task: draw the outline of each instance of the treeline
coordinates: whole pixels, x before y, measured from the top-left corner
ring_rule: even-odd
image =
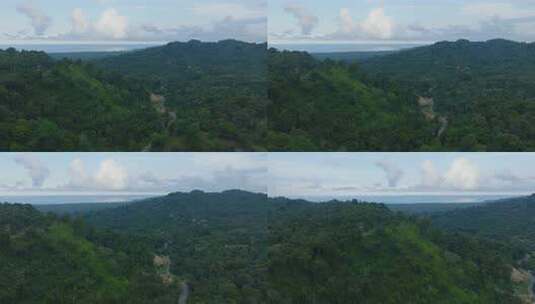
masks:
[[[188,303],[353,303],[358,299],[358,303],[520,303],[515,294],[516,283],[511,280],[512,267],[526,251],[495,240],[438,230],[427,220],[392,212],[384,205],[359,202],[341,202],[311,203],[239,191],[213,193],[195,192],[177,193],[107,209],[103,209],[72,219],[39,213],[30,206],[4,205],[0,207],[1,255],[0,302],[42,303],[44,298],[50,303],[63,303],[67,301],[111,303],[166,303],[178,299],[183,283],[190,289]]]

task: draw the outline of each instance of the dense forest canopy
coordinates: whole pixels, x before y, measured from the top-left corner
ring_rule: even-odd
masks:
[[[71,219],[41,213],[29,205],[18,205],[0,204],[0,280],[0,303],[176,303],[177,287],[163,283],[152,265],[152,256],[146,244],[133,237],[123,237],[109,232],[97,231],[85,225],[81,219]]]
[[[499,240],[483,239],[463,233],[440,231],[427,220],[390,211],[386,206],[355,201],[318,203],[280,198],[269,198],[264,194],[233,190],[220,193],[201,192],[178,193],[103,209],[93,205],[73,209],[81,215],[73,218],[41,213],[28,205],[1,205],[0,210],[0,251],[3,274],[0,302],[24,299],[26,303],[34,303],[41,299],[65,303],[65,299],[74,297],[82,303],[94,301],[97,296],[107,303],[136,297],[136,303],[175,303],[186,291],[188,303],[353,303],[357,298],[366,303],[521,303],[515,291],[519,284],[511,279],[512,268],[524,251],[504,244]],[[48,206],[47,210],[62,214],[69,213],[66,206]],[[58,281],[66,275],[81,278],[81,282]],[[43,271],[38,275],[28,276],[30,269]],[[34,293],[23,286],[41,286]],[[110,286],[118,291],[112,294],[107,291]],[[14,289],[12,281],[19,282]]]
[[[476,206],[431,214],[430,216],[435,226],[445,230],[465,233],[488,239],[498,240],[511,243],[531,251],[535,251],[535,224],[533,219],[535,218],[535,195],[530,196],[506,199],[490,202]]]
[[[423,148],[426,144],[432,143],[440,124],[435,120],[426,120],[419,107],[416,98],[407,91],[402,89],[394,83],[385,81],[375,82],[368,79],[361,71],[357,64],[348,64],[330,60],[320,61],[303,52],[280,52],[271,48],[269,52],[269,95],[271,103],[268,107],[268,121],[269,131],[267,139],[268,149],[275,151],[285,150],[300,151],[403,151]]]
[[[142,83],[117,75],[105,73],[90,64],[65,60],[55,62],[43,52],[19,52],[13,49],[0,52],[0,150],[9,151],[139,151],[149,142],[152,135],[161,131],[159,115],[149,102],[149,95]]]
[[[193,40],[188,42],[173,42],[161,47],[155,47],[104,58],[94,61],[96,65],[104,69],[140,79],[149,84],[153,93],[163,97],[158,101],[172,117],[167,138],[162,138],[153,146],[153,150],[263,150],[266,120],[265,109],[267,105],[266,44],[247,43],[234,40],[226,40],[215,43]]]
[[[303,53],[270,51],[270,96],[273,102],[269,112],[270,134],[268,144],[288,145],[291,150],[321,149],[332,151],[340,150],[427,151],[530,151],[535,149],[535,129],[531,123],[535,118],[535,43],[521,43],[499,39],[483,42],[472,42],[465,40],[446,42],[394,52],[362,53],[307,54]],[[377,94],[363,94],[374,89]],[[380,143],[369,143],[380,138]]]
[[[42,52],[8,50],[0,51],[0,150],[7,151],[247,151],[265,150],[263,140],[265,134],[267,97],[266,58],[266,45],[227,40],[215,43],[192,41],[186,43],[174,42],[164,46],[134,51],[105,54],[62,54],[51,57]]]
[[[514,294],[514,286],[510,279],[511,271],[512,252],[496,244],[458,235],[442,233],[431,226],[429,222],[395,214],[382,205],[357,202],[333,202],[318,204],[302,202],[297,206],[295,202],[279,199],[279,212],[271,218],[269,282],[277,303],[354,303],[357,298],[359,303],[520,303]]]

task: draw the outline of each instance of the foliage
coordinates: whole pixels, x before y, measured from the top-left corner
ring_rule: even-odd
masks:
[[[274,303],[520,303],[513,294],[513,285],[510,279],[511,269],[507,264],[508,254],[476,239],[453,235],[443,234],[431,227],[428,222],[416,220],[390,212],[385,206],[355,202],[340,203],[336,202],[313,204],[302,202],[301,208],[290,212],[294,203],[281,201],[280,211],[271,218],[269,265],[269,281]]]
[[[0,302],[6,303],[146,303],[158,299],[159,303],[174,303],[176,298],[171,289],[163,285],[152,269],[150,255],[139,247],[134,251],[136,240],[122,240],[131,246],[122,246],[125,250],[118,251],[112,246],[103,246],[97,239],[104,235],[85,226],[80,219],[72,220],[51,215],[44,215],[28,205],[18,205],[0,204],[0,273]],[[120,243],[122,238],[114,236],[113,244]],[[172,295],[167,297],[161,297],[161,294]],[[140,284],[143,284],[143,289],[139,289]]]
[[[140,151],[150,135],[161,130],[158,115],[148,101],[148,95],[141,84],[122,77],[103,73],[91,65],[65,60],[56,63],[43,52],[18,52],[13,49],[0,52],[0,150],[7,151],[71,151],[75,150],[92,151],[98,150],[111,151]]]
[[[268,107],[268,123],[269,133],[267,139],[268,149],[274,151],[284,150],[301,151],[402,151],[418,149],[434,140],[434,132],[438,127],[438,123],[426,121],[418,105],[416,98],[398,87],[395,83],[384,81],[375,83],[368,81],[357,65],[328,60],[320,61],[305,53],[295,52],[281,52],[271,49],[269,53],[269,97],[272,102]]]
[[[265,109],[267,104],[266,87],[266,44],[254,44],[231,40],[226,40],[215,43],[193,40],[185,43],[173,42],[161,47],[155,47],[126,53],[97,60],[95,64],[104,69],[137,78],[150,85],[152,92],[165,97],[165,107],[176,116],[160,146],[153,150],[177,150],[197,151],[214,150],[219,151],[250,150],[264,150],[264,140],[266,120]]]
[[[472,42],[465,40],[453,42],[440,42],[430,46],[416,48],[398,52],[387,56],[381,56],[362,62],[361,67],[374,78],[390,80],[420,96],[433,97],[435,104],[435,110],[448,118],[449,124],[439,146],[433,146],[437,150],[492,151],[530,151],[535,149],[535,128],[531,122],[535,119],[535,71],[535,43],[520,43],[499,39],[483,42]]]

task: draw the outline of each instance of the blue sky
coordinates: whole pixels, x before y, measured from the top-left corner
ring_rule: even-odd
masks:
[[[198,39],[211,41],[232,38],[250,41],[266,41],[266,4],[265,0],[111,0],[1,0],[0,5],[0,42],[21,42],[44,41],[48,42],[81,41],[130,41],[145,42]]]
[[[371,195],[449,195],[453,194],[474,195],[496,194],[521,195],[535,192],[535,153],[221,153],[0,153],[0,196],[20,195],[75,194],[156,194],[197,189],[208,191],[219,191],[231,189],[239,189],[267,193],[272,196],[308,197],[315,196],[329,197]]]
[[[159,194],[177,191],[188,191],[196,189],[208,191],[221,191],[231,189],[240,189],[258,192],[266,192],[265,177],[267,170],[265,166],[265,155],[261,153],[254,154],[242,153],[0,153],[0,167],[3,171],[0,175],[0,195],[8,196],[13,195],[84,194]]]
[[[521,195],[535,192],[535,153],[361,153],[274,153],[269,155],[268,165],[269,171],[268,180],[269,195],[274,196],[307,197],[320,196],[327,197],[371,195],[444,195],[472,194],[476,195],[495,194],[506,194]]]
[[[385,42],[392,43],[421,42],[425,43],[443,40],[456,40],[462,38],[473,40],[486,40],[496,38],[505,38],[524,41],[535,41],[535,1],[531,0],[365,0],[350,1],[342,0],[271,0],[268,12],[269,23],[268,34],[270,43],[325,42]]]

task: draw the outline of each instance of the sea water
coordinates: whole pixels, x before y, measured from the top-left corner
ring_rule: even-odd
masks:
[[[39,51],[43,51],[49,53],[68,53],[91,52],[118,52],[136,50],[165,44],[163,43],[154,43],[132,44],[0,44],[0,49],[4,50],[11,47],[18,50]]]
[[[322,43],[310,44],[290,44],[270,44],[269,46],[280,50],[297,51],[305,51],[311,53],[327,53],[350,52],[369,52],[390,51],[394,51],[422,46],[423,44],[410,43],[402,44],[369,43],[337,44]]]

